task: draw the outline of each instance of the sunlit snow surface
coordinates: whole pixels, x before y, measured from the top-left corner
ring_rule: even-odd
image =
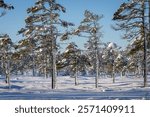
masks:
[[[112,83],[112,78],[104,77],[100,76],[99,81],[99,87],[95,89],[95,83],[94,85],[95,80],[94,77],[81,77],[81,75],[78,79],[79,84],[76,87],[74,84],[74,78],[72,78],[68,76],[59,76],[57,79],[57,88],[53,90],[51,88],[51,80],[50,78],[46,79],[42,77],[31,77],[23,76],[17,77],[19,76],[13,76],[11,79],[11,89],[9,89],[7,85],[5,83],[3,78],[0,78],[0,99],[3,100],[18,100],[22,99],[29,100],[35,100],[40,99],[45,100],[55,100],[53,99],[60,100],[69,100],[67,99],[75,100],[79,100],[77,99],[84,100],[105,100],[103,99],[112,100],[130,100],[135,99],[146,100],[146,99],[150,100],[150,78],[148,78],[148,87],[144,88],[143,87],[143,78],[138,78],[134,76],[130,77],[122,77],[124,78],[117,77],[115,83]]]

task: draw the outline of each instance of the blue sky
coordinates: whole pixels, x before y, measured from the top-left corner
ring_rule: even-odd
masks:
[[[83,18],[83,14],[86,9],[92,11],[92,12],[100,15],[102,14],[105,16],[104,17],[100,22],[100,23],[103,27],[102,30],[103,34],[103,38],[100,40],[103,42],[114,42],[121,46],[125,47],[127,45],[127,41],[121,39],[121,32],[117,32],[112,29],[111,28],[110,26],[114,24],[114,20],[113,22],[112,19],[114,13],[119,7],[122,2],[127,0],[58,0],[56,1],[63,5],[67,9],[67,13],[65,14],[63,14],[62,18],[65,20],[70,21],[76,24],[77,27]],[[16,42],[21,39],[22,39],[22,37],[17,35],[17,31],[23,27],[25,26],[24,20],[27,16],[26,11],[26,9],[34,5],[34,2],[37,0],[4,0],[8,3],[10,3],[14,5],[15,9],[11,11],[8,11],[6,15],[0,18],[0,25],[1,23],[0,29],[0,33],[5,33],[9,34],[13,41]],[[75,41],[79,47],[83,47],[83,45],[87,40],[88,39],[72,38],[71,41]]]

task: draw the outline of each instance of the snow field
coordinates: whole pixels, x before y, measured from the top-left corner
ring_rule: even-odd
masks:
[[[74,80],[75,79],[68,76],[61,76],[57,77],[57,82],[56,89],[52,90],[51,87],[51,80],[50,78],[46,79],[42,77],[32,77],[22,76],[18,77],[14,76],[11,79],[11,89],[8,89],[8,86],[5,84],[4,79],[0,78],[0,99],[16,99],[14,100],[21,99],[49,99],[47,100],[56,99],[62,100],[67,99],[117,99],[150,99],[150,86],[143,88],[143,78],[129,77],[122,77],[124,78],[117,77],[115,83],[113,83],[112,78],[108,78],[100,77],[99,80],[99,87],[95,89],[95,78],[93,77],[81,77],[81,75],[78,79],[78,84],[79,85],[75,86]],[[150,80],[148,82],[150,85]]]

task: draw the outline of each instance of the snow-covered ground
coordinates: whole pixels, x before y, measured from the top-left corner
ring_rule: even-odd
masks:
[[[8,87],[5,83],[3,78],[0,78],[0,99],[8,100],[18,100],[22,99],[29,100],[41,99],[54,100],[54,99],[58,100],[79,99],[88,100],[92,99],[96,100],[111,99],[120,99],[118,100],[126,99],[124,100],[133,99],[141,99],[139,100],[146,99],[150,100],[150,78],[148,78],[148,87],[144,88],[143,87],[143,78],[129,77],[125,77],[123,78],[117,77],[115,83],[112,83],[112,78],[108,78],[100,77],[99,80],[99,87],[95,89],[95,83],[94,85],[95,80],[94,77],[79,77],[78,80],[79,83],[76,87],[74,84],[74,78],[70,78],[69,76],[61,76],[57,78],[57,88],[53,90],[51,88],[51,80],[50,78],[46,79],[42,77],[28,77],[22,76],[18,77],[18,76],[14,77],[14,75],[11,79],[11,89],[8,89]]]

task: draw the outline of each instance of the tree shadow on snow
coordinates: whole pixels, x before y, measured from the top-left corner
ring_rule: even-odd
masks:
[[[23,88],[22,86],[13,85],[12,84],[10,88],[8,87],[10,86],[0,86],[0,89],[11,89],[15,89],[19,90]]]

